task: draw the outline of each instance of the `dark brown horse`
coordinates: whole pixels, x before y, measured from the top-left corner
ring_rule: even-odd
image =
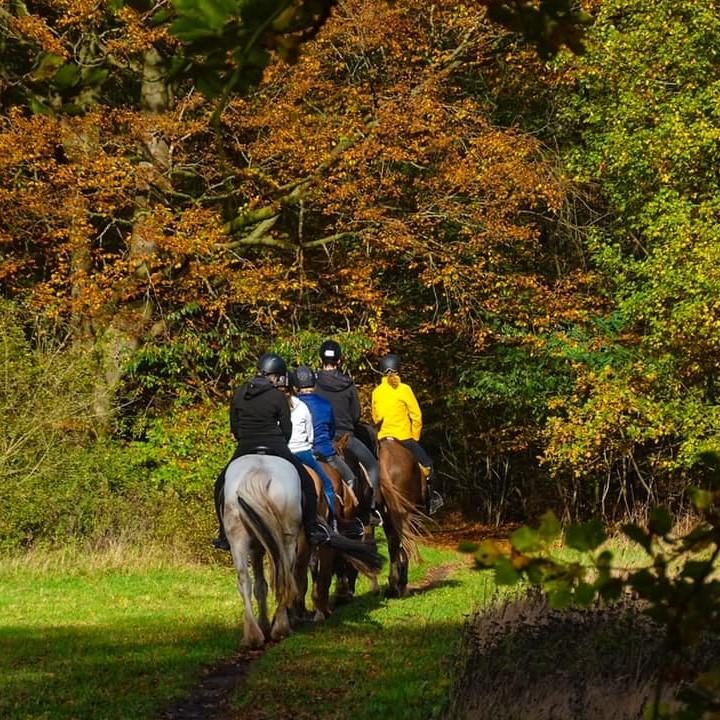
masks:
[[[316,548],[310,563],[313,579],[313,603],[315,610],[315,621],[323,620],[331,614],[329,595],[333,574],[338,573],[338,587],[343,583],[343,569],[349,568],[355,578],[360,571],[370,578],[374,587],[378,588],[377,577],[380,566],[368,561],[364,555],[355,551],[353,553],[343,552],[345,548],[324,544]],[[353,491],[343,482],[338,472],[326,463],[322,463],[323,468],[332,482],[336,500],[335,513],[340,533],[345,534],[358,527],[357,520],[358,503]],[[312,469],[308,468],[315,485],[318,498],[318,513],[329,521],[330,517],[326,498],[320,479]],[[368,550],[368,557],[373,558],[376,551],[376,544],[372,536],[363,538],[363,543]],[[299,587],[303,598],[307,582]],[[343,595],[344,589],[340,588],[338,592]],[[356,540],[350,545],[357,546]]]
[[[423,478],[415,456],[400,442],[392,438],[384,438],[378,442],[378,456],[380,480],[380,488],[383,499],[383,508],[382,513],[390,560],[390,566],[388,596],[401,598],[407,594],[409,558],[418,559],[417,540],[423,529],[423,522],[428,519],[424,512],[426,506],[427,484]]]

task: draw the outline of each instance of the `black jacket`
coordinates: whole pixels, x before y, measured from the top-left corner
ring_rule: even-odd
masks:
[[[230,405],[230,424],[232,433],[240,445],[247,448],[265,445],[269,447],[278,446],[286,446],[292,432],[289,403],[286,396],[280,391],[265,377],[259,376],[239,387],[235,392]]]
[[[323,370],[318,372],[315,393],[320,396],[327,399],[332,404],[335,419],[336,432],[335,437],[339,437],[348,432],[353,433],[360,419],[360,405],[358,391],[351,378],[345,375],[338,370]]]

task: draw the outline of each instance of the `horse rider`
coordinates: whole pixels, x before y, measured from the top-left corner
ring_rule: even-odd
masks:
[[[313,417],[304,397],[301,398],[294,394],[293,387],[299,387],[298,372],[304,378],[304,371],[312,373],[307,367],[299,366],[295,373],[291,373],[284,389],[289,400],[292,428],[292,434],[288,442],[288,448],[303,464],[316,472],[322,483],[329,507],[333,529],[337,531],[337,522],[335,512],[335,497],[334,488],[331,480],[312,452],[315,437]]]
[[[302,522],[308,540],[312,545],[327,542],[330,538],[327,528],[317,521],[317,499],[313,481],[299,458],[290,451],[287,444],[292,435],[292,426],[289,403],[279,387],[287,383],[287,367],[285,362],[278,354],[266,353],[258,359],[256,376],[235,390],[230,406],[230,429],[238,444],[231,461],[243,455],[264,453],[284,458],[294,466],[300,477],[302,493]],[[219,522],[219,535],[212,543],[215,548],[229,550],[229,544],[225,535],[222,517],[225,473],[224,469],[215,482],[215,507]]]
[[[335,420],[332,406],[329,401],[315,393],[316,375],[308,366],[299,366],[293,374],[294,382],[299,398],[309,409],[313,426],[313,442],[312,453],[317,460],[326,463],[335,469],[346,484],[352,488],[356,480],[353,472],[342,457],[337,453],[333,443],[333,439],[335,435]]]
[[[379,483],[379,470],[377,460],[373,453],[355,434],[360,420],[360,402],[357,388],[351,378],[340,370],[343,355],[341,346],[335,340],[326,340],[321,345],[319,351],[322,368],[317,374],[315,393],[331,403],[335,420],[335,440],[348,435],[347,447],[355,456],[367,471],[373,490],[369,520],[371,524],[378,525],[383,522],[375,506],[380,502]]]
[[[427,507],[429,514],[433,514],[444,503],[439,493],[432,491],[431,480],[433,468],[432,460],[419,442],[422,430],[422,413],[412,388],[400,379],[400,359],[398,355],[389,354],[380,359],[380,369],[383,375],[381,382],[372,391],[372,416],[375,423],[381,423],[378,433],[378,440],[387,437],[392,437],[400,442],[413,453],[427,482]]]

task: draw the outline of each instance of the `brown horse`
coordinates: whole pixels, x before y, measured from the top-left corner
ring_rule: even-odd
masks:
[[[358,571],[370,577],[377,588],[377,575],[381,567],[377,561],[376,546],[373,537],[364,537],[362,544],[355,540],[346,541],[352,552],[337,544],[323,544],[315,549],[310,565],[313,577],[313,604],[315,608],[315,621],[323,620],[331,614],[329,593],[333,575],[339,568],[351,568],[356,577]],[[352,491],[343,481],[335,469],[323,462],[322,467],[332,481],[336,499],[335,516],[338,521],[338,528],[341,534],[359,526],[355,521],[357,516],[357,500]],[[318,499],[318,513],[328,521],[330,517],[327,501],[320,478],[311,468],[307,468],[314,482]],[[301,583],[299,590],[303,599],[307,582]],[[356,552],[357,545],[367,547],[367,553]]]
[[[378,444],[378,457],[381,494],[383,498],[383,508],[382,513],[390,560],[390,567],[388,595],[392,597],[403,597],[407,594],[409,558],[419,559],[417,548],[417,538],[423,531],[423,524],[427,517],[423,511],[426,506],[427,484],[423,478],[415,456],[400,442],[392,438],[382,438]]]
[[[347,446],[349,435],[345,435],[335,442],[336,452],[343,458],[354,474],[356,479],[356,485],[352,490],[341,480],[342,490],[338,494],[342,497],[343,493],[349,497],[342,507],[341,516],[347,521],[354,521],[361,520],[364,525],[364,541],[373,543],[375,539],[375,529],[368,521],[370,509],[373,497],[373,490],[367,469]],[[336,589],[335,594],[336,602],[345,602],[352,599],[354,595],[358,572],[351,564],[343,563],[341,558],[335,562]],[[363,441],[371,448],[376,448],[376,427],[366,424],[362,429],[365,435]],[[371,581],[373,592],[379,592],[379,586],[376,574],[372,575],[365,573]]]

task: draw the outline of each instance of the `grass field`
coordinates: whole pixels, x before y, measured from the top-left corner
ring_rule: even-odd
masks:
[[[89,564],[52,570],[23,569],[16,566],[0,570],[0,717],[10,720],[84,718],[150,718],[163,703],[183,692],[191,685],[200,665],[232,652],[237,644],[238,605],[228,570],[217,567],[160,567],[97,568]]]
[[[0,562],[0,717],[9,720],[35,720],[151,718],[189,692],[203,666],[232,654],[239,647],[241,609],[231,566],[194,566],[142,557],[116,557],[110,562],[97,558],[22,563],[6,561]],[[467,569],[466,558],[454,552],[423,548],[424,564],[411,568],[411,583],[418,583],[437,566],[453,566],[450,574],[406,599],[389,601],[370,594],[363,584],[354,603],[339,609],[324,625],[310,625],[268,650],[252,667],[250,674],[233,701],[238,717],[249,718],[427,718],[439,712],[446,700],[452,662],[466,617],[492,594],[491,576]]]
[[[235,699],[238,716],[250,720],[267,720],[281,718],[373,719],[389,717],[407,720],[434,717],[444,708],[451,682],[452,665],[465,621],[477,605],[488,602],[493,592],[492,576],[486,572],[479,573],[467,567],[466,558],[451,551],[423,548],[423,565],[411,567],[410,583],[417,583],[430,569],[445,565],[453,567],[449,576],[432,583],[402,600],[389,600],[366,593],[347,606],[339,608],[325,624],[294,635],[269,651],[254,665],[246,683]]]

